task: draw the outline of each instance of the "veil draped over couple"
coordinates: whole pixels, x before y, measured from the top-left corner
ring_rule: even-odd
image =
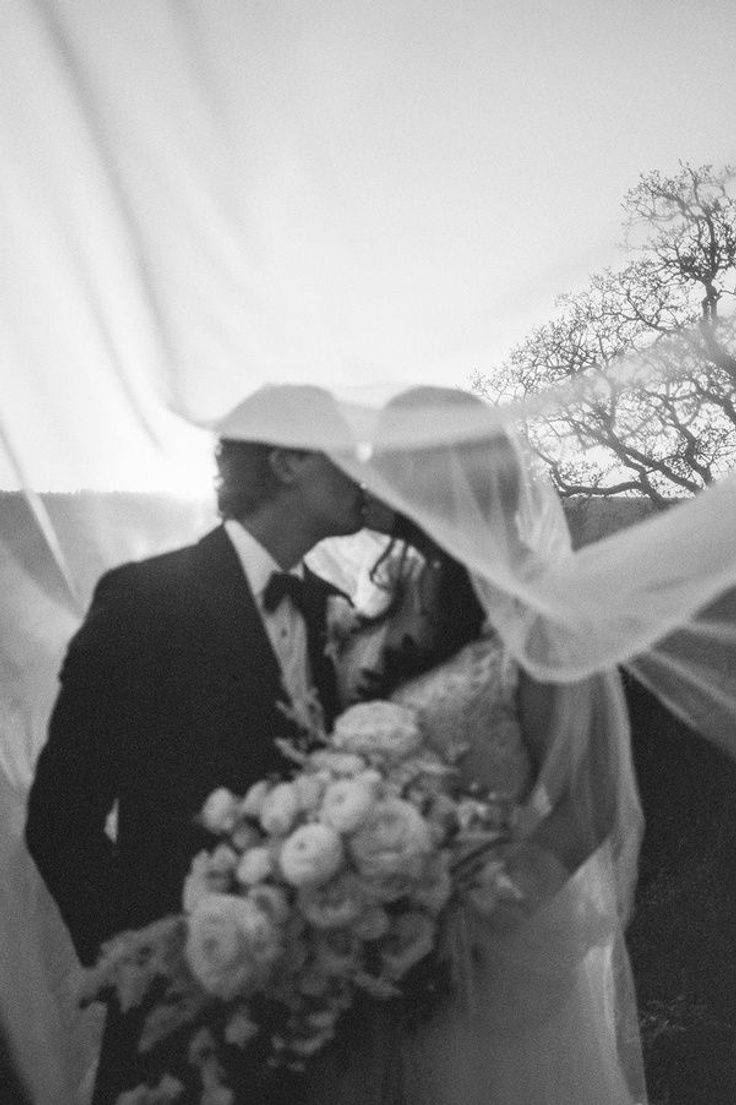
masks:
[[[274,744],[287,722],[276,704],[284,689],[293,701],[312,683],[329,723],[356,700],[384,698],[415,709],[426,743],[442,754],[460,747],[456,770],[465,789],[504,802],[514,811],[511,830],[445,914],[439,945],[451,977],[428,1002],[364,1000],[346,1013],[333,1041],[308,1061],[304,1076],[275,1075],[252,1056],[230,1079],[235,1101],[459,1105],[633,1105],[646,1101],[635,1000],[623,936],[632,903],[642,826],[619,666],[628,665],[680,715],[734,753],[728,719],[736,698],[728,664],[736,485],[732,478],[658,518],[574,553],[560,502],[519,442],[509,416],[466,391],[428,387],[407,390],[377,412],[338,402],[319,388],[283,385],[258,390],[217,424],[222,525],[194,546],[107,572],[66,657],[60,691],[31,794],[26,838],[85,964],[92,964],[103,940],[180,909],[182,882],[203,837],[193,821],[209,791],[224,786],[241,795],[258,777],[289,770]],[[135,1050],[139,1022],[113,1008],[108,1015],[94,1101],[103,1105],[158,1073]],[[268,604],[269,569],[298,575],[304,596]],[[329,608],[348,594],[351,615],[330,639]],[[117,842],[104,836],[112,804],[118,805]],[[201,1100],[184,1078],[184,1102]]]

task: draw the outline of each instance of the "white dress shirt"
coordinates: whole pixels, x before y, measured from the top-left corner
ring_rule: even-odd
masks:
[[[302,615],[287,596],[273,611],[265,610],[263,602],[264,593],[273,572],[284,571],[271,555],[240,523],[233,519],[227,519],[224,523],[224,528],[234,547],[254,597],[255,603],[282,671],[282,681],[295,706],[305,700],[312,682],[307,649],[306,625]],[[304,569],[301,563],[291,570],[293,575],[303,578]]]

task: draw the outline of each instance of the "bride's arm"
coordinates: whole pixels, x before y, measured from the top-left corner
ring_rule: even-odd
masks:
[[[550,796],[550,808],[526,837],[502,849],[505,871],[522,896],[515,901],[512,897],[495,902],[493,887],[488,886],[488,901],[493,900],[494,919],[498,924],[513,923],[533,912],[553,896],[596,850],[605,839],[614,824],[616,801],[603,722],[595,708],[595,692],[591,684],[563,688],[555,684],[542,684],[522,671],[518,691],[518,709],[522,731],[537,777],[543,776],[551,755],[555,756],[558,765],[556,790]],[[578,747],[560,748],[559,741],[569,732],[571,741],[577,740]],[[481,883],[477,899],[482,908],[484,895]],[[574,714],[567,714],[572,702]]]

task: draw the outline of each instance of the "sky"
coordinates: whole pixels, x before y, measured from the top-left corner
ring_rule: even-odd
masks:
[[[490,371],[531,328],[553,316],[556,296],[583,287],[593,270],[623,262],[620,200],[646,170],[677,171],[678,161],[736,163],[733,105],[736,101],[736,5],[726,0],[516,0],[281,1],[245,5],[235,0],[89,2],[49,0],[67,49],[21,0],[2,7],[0,37],[5,164],[0,182],[4,226],[3,285],[12,289],[0,319],[3,385],[0,485],[13,486],[21,471],[34,487],[117,486],[188,488],[209,476],[209,437],[190,429],[188,421],[209,423],[259,382],[304,378],[368,395],[415,380],[463,386],[472,370]]]

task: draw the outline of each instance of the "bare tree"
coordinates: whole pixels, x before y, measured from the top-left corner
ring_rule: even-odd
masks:
[[[592,277],[584,291],[559,298],[559,317],[531,332],[493,375],[477,374],[473,386],[493,399],[530,397],[556,383],[578,383],[579,398],[573,406],[531,421],[525,426],[531,443],[548,464],[561,494],[597,496],[637,492],[648,496],[659,508],[710,483],[736,462],[736,364],[733,313],[727,310],[736,293],[736,223],[735,170],[729,166],[716,173],[709,164],[696,168],[682,163],[678,173],[668,178],[656,171],[644,175],[624,199],[626,246],[633,258],[621,271],[608,269]]]

